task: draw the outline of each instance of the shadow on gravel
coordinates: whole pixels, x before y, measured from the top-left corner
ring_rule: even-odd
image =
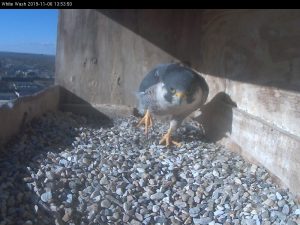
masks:
[[[60,112],[44,114],[42,117],[34,119],[23,127],[18,135],[3,147],[0,156],[0,225],[28,225],[35,224],[39,225],[66,224],[68,223],[62,220],[65,213],[63,208],[58,208],[52,211],[49,206],[52,196],[39,192],[36,187],[36,183],[43,183],[45,192],[52,189],[52,195],[58,195],[54,191],[58,188],[50,185],[65,185],[67,189],[70,184],[67,182],[49,182],[49,177],[37,177],[30,174],[39,174],[39,170],[47,171],[51,168],[41,168],[41,162],[44,160],[53,160],[49,155],[58,153],[64,150],[72,148],[72,143],[81,135],[83,127],[102,127],[111,126],[112,122],[96,112],[91,111],[87,118],[71,113],[64,113]],[[62,170],[67,170],[64,166],[64,162],[59,162]],[[58,196],[61,198],[66,198],[66,196]],[[52,179],[56,179],[54,174]],[[73,203],[77,200],[75,197]],[[77,214],[79,218],[81,214]]]
[[[204,132],[205,136],[209,142],[216,142],[220,140],[225,137],[232,132],[233,107],[234,109],[238,105],[231,99],[229,95],[224,92],[219,92],[208,102],[203,106],[201,110],[202,114],[194,119],[201,124]]]

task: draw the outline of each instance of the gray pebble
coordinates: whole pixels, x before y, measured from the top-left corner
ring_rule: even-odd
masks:
[[[91,161],[87,158],[83,158],[82,161],[84,164],[90,164]]]
[[[131,220],[130,224],[133,225],[141,225],[142,223],[134,219],[132,220]]]
[[[288,220],[287,225],[297,225],[297,223],[291,220]]]
[[[49,179],[47,180],[52,180],[56,177],[54,177],[55,174],[54,173],[50,171],[46,171],[46,177]]]
[[[246,219],[245,222],[246,225],[256,225],[256,220],[252,219]]]
[[[118,212],[114,212],[112,216],[115,220],[118,220],[120,217],[120,213]]]
[[[286,203],[283,207],[282,212],[283,213],[287,215],[288,215],[290,210],[288,205]]]
[[[276,192],[276,196],[278,200],[282,200],[283,197],[282,196],[279,192]]]
[[[106,199],[105,198],[102,202],[101,200],[101,207],[108,208],[111,206],[111,202]]]
[[[156,193],[151,195],[150,198],[153,200],[158,200],[163,199],[165,195],[163,194],[165,193],[158,192]]]
[[[300,208],[299,208],[295,210],[294,213],[296,215],[300,215]]]
[[[153,205],[152,210],[154,213],[158,212],[160,208],[158,205]]]
[[[184,208],[187,207],[187,204],[181,200],[178,200],[174,202],[174,205],[180,208]]]
[[[195,208],[190,208],[189,211],[190,216],[193,217],[197,217],[198,216],[200,212],[200,208],[198,207],[193,207]]]
[[[52,193],[53,192],[49,191],[44,193],[41,195],[41,200],[44,202],[50,202],[52,199]]]
[[[268,199],[264,201],[263,204],[269,207],[273,206],[274,205],[274,201],[272,199]]]
[[[122,219],[124,223],[127,223],[129,221],[130,217],[126,214],[124,214],[123,217],[123,219]]]
[[[283,207],[286,203],[286,201],[284,200],[279,200],[277,203],[277,204],[279,207]]]
[[[143,221],[143,216],[141,214],[137,213],[135,213],[135,216],[137,220],[142,221]]]
[[[222,210],[218,210],[214,212],[214,215],[217,216],[224,214],[224,211]]]
[[[70,205],[72,203],[73,199],[73,195],[72,194],[68,194],[67,196],[67,200],[66,200]]]
[[[204,225],[211,224],[212,220],[211,218],[207,217],[202,217],[200,218],[193,218],[194,225],[195,224]]]

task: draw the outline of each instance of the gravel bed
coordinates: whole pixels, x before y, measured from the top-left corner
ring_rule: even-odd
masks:
[[[136,128],[137,118],[116,119],[110,124],[91,123],[84,117],[68,113],[57,112],[46,114],[40,118],[34,120],[23,129],[18,136],[7,145],[0,156],[0,225],[65,224],[75,225],[110,224],[130,224],[134,225],[151,224],[185,224],[216,225],[220,224],[265,225],[273,224],[292,225],[300,224],[300,207],[295,198],[289,191],[278,187],[264,168],[246,162],[239,156],[215,144],[198,139],[199,131],[191,126],[185,125],[176,132],[174,139],[183,142],[182,148],[167,148],[158,144],[160,137],[168,128],[168,123],[156,122],[148,137],[144,135],[143,128]]]

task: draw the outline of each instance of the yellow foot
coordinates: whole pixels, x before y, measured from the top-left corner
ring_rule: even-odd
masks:
[[[162,137],[159,143],[159,144],[163,144],[165,141],[167,148],[170,144],[171,143],[177,146],[178,147],[182,146],[181,145],[181,143],[177,142],[173,140],[172,141],[171,134],[171,130],[169,129],[167,133]]]
[[[137,126],[137,127],[144,123],[145,125],[145,134],[149,133],[148,132],[148,128],[150,128],[153,124],[153,123],[149,110],[147,110],[144,116],[140,121]]]

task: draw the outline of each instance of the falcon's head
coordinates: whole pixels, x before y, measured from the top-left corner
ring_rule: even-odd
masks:
[[[170,66],[165,73],[162,73],[160,77],[160,84],[157,90],[158,99],[160,99],[160,102],[166,101],[169,106],[171,105],[175,107],[182,105],[191,104],[195,101],[197,101],[200,97],[202,100],[203,96],[201,85],[199,85],[199,76],[196,74],[189,71],[183,67],[174,66],[174,67]]]

